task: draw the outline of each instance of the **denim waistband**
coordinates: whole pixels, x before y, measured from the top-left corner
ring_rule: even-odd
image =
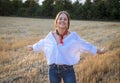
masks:
[[[56,68],[67,68],[65,69],[73,68],[73,65],[60,65],[56,64],[53,64],[49,65],[49,67]]]

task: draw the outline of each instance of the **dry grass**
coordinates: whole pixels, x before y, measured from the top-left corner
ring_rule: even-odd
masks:
[[[105,53],[107,54],[102,55],[98,55],[93,57],[89,57],[84,60],[83,62],[76,66],[77,68],[76,67],[77,74],[76,72],[78,83],[119,83],[120,81],[120,71],[119,73],[120,65],[120,43],[119,45],[120,39],[116,38],[118,39],[113,40],[113,41],[109,48],[109,52]]]
[[[48,83],[48,68],[44,54],[45,53],[41,53],[37,54],[32,52],[28,52],[26,48],[27,44],[32,44],[36,42],[40,39],[46,36],[48,32],[54,30],[54,20],[50,19],[38,19],[26,18],[0,17],[0,83]],[[90,54],[82,54],[81,56],[81,60],[79,64],[75,66],[75,69],[78,83],[119,83],[120,81],[120,71],[119,73],[120,65],[120,43],[119,45],[120,39],[120,23],[118,22],[112,22],[82,21],[73,21],[72,19],[70,30],[78,32],[79,35],[83,38],[100,48],[105,46],[108,50],[108,52],[103,55],[99,55],[91,57],[92,56],[87,56]]]

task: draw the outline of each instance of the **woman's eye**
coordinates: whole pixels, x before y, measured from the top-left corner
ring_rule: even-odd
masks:
[[[67,21],[67,18],[59,18],[59,20],[62,20]]]
[[[62,20],[62,18],[58,19],[61,20]]]
[[[64,21],[68,20],[66,19],[65,17]]]

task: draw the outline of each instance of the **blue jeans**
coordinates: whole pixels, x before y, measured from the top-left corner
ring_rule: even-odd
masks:
[[[75,74],[73,67],[73,66],[60,65],[56,65],[54,64],[50,66],[49,69],[49,75],[50,83],[61,83],[61,79],[63,79],[64,83],[76,83],[76,79]]]

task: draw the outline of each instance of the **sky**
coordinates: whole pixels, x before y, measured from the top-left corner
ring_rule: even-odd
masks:
[[[84,0],[78,0],[82,3],[84,3],[86,1]],[[42,4],[42,1],[45,1],[43,0],[39,0],[39,4]],[[72,0],[70,1],[75,2],[77,0]],[[23,2],[25,1],[27,0],[23,0]]]

